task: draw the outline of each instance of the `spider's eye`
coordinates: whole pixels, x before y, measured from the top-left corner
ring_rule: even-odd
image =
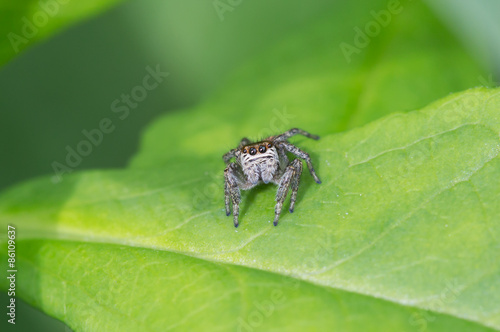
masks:
[[[267,146],[269,148],[273,147],[272,146],[272,143],[268,143]]]
[[[260,145],[259,148],[259,152],[262,153],[266,152],[266,147],[264,145]]]
[[[247,152],[246,148],[245,150],[244,148],[242,151],[243,154],[246,154]]]
[[[255,155],[257,152],[257,150],[253,147],[249,149],[249,153],[252,155]]]

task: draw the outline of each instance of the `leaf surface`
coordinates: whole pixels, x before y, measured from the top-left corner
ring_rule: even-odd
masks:
[[[54,187],[46,178],[18,186],[2,195],[0,213],[2,223],[11,223],[19,229],[19,247],[28,247],[22,267],[35,281],[19,276],[20,289],[31,301],[73,326],[83,328],[89,316],[73,311],[74,320],[62,315],[60,306],[49,302],[62,300],[52,295],[54,290],[69,286],[65,294],[92,292],[86,297],[63,303],[81,305],[109,289],[104,286],[119,280],[121,286],[102,304],[117,309],[123,296],[134,302],[145,301],[145,288],[136,284],[150,285],[155,295],[147,301],[158,304],[143,312],[132,305],[112,313],[114,326],[120,326],[124,309],[141,324],[148,323],[151,330],[157,329],[156,319],[182,329],[205,320],[212,307],[235,307],[218,321],[220,328],[235,325],[235,317],[247,317],[258,305],[240,303],[266,300],[261,296],[279,288],[290,301],[266,319],[266,325],[281,326],[281,312],[288,318],[290,330],[312,321],[319,330],[337,324],[346,324],[360,315],[368,320],[390,315],[390,323],[405,331],[422,324],[420,310],[430,310],[433,316],[444,313],[453,323],[472,329],[469,321],[499,329],[499,247],[500,152],[500,90],[477,89],[451,96],[420,111],[393,115],[349,132],[325,136],[319,141],[300,141],[300,146],[311,153],[324,184],[318,185],[304,172],[295,214],[284,212],[278,227],[272,226],[274,187],[266,186],[243,196],[241,227],[235,230],[223,210],[222,199],[212,201],[201,195],[214,191],[214,197],[222,198],[222,185],[215,175],[220,173],[220,163],[211,163],[209,158],[187,161],[173,167],[142,170],[98,171],[75,174]],[[210,300],[196,296],[203,288],[216,303],[192,314],[199,319],[182,321],[188,312],[181,309],[169,311],[172,298],[181,288],[191,303],[185,309],[204,305]],[[279,278],[291,279],[311,291],[325,294],[301,299],[295,289],[281,288]],[[215,297],[211,284],[219,281],[228,287],[215,293],[228,297]],[[348,306],[342,319],[335,316],[335,305]],[[207,175],[186,166],[194,162],[204,167]],[[195,273],[185,278],[203,279],[198,282],[185,282],[181,273]],[[148,271],[156,269],[166,278],[152,278]],[[271,283],[264,288],[247,286],[250,282]],[[298,314],[290,314],[298,305],[303,299],[306,303]],[[55,276],[47,276],[46,269],[57,265]],[[211,270],[215,277],[204,276],[203,269]],[[79,280],[88,275],[90,280],[82,286]],[[185,272],[190,263],[201,267]],[[242,301],[240,292],[253,294]],[[319,311],[324,316],[321,321],[314,318]],[[104,316],[93,316],[97,325]]]
[[[481,72],[420,2],[412,2],[348,64],[339,46],[342,42],[353,43],[354,29],[371,21],[370,10],[379,10],[386,5],[382,0],[360,10],[347,1],[308,30],[296,33],[234,74],[225,87],[198,107],[161,117],[146,131],[141,149],[127,169],[86,171],[64,176],[60,184],[47,177],[20,184],[0,194],[0,225],[14,224],[18,232],[18,295],[77,330],[236,330],[449,331],[500,331],[499,225],[500,171],[500,90],[475,89],[453,95],[425,107],[440,96],[473,85]],[[236,145],[242,136],[263,136],[297,126],[322,136],[318,142],[296,137],[291,141],[310,154],[323,184],[315,184],[305,170],[294,214],[287,212],[287,202],[278,227],[272,227],[275,187],[265,185],[243,194],[239,229],[234,229],[223,208],[222,154]],[[424,107],[421,111],[384,116],[395,111],[404,112]],[[2,264],[8,260],[2,250]],[[8,289],[5,278],[0,284]]]

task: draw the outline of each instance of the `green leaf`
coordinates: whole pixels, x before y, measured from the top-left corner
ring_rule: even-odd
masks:
[[[419,111],[388,116],[359,128],[351,129],[393,112],[417,109],[444,94],[473,85],[481,72],[419,2],[409,4],[348,64],[338,45],[354,40],[353,26],[363,26],[372,19],[369,6],[357,11],[351,2],[342,2],[335,11],[309,30],[297,33],[234,74],[225,87],[198,108],[163,116],[146,133],[141,150],[127,170],[100,170],[64,175],[61,183],[52,183],[50,176],[21,184],[0,195],[0,228],[17,227],[17,295],[77,330],[185,330],[390,331],[500,331],[499,225],[500,171],[500,90],[476,89],[450,96]],[[297,126],[323,136],[319,142],[294,137],[293,142],[310,154],[324,184],[318,185],[304,171],[294,214],[283,212],[278,227],[272,227],[275,187],[266,185],[244,193],[238,230],[224,212],[221,154],[234,147],[242,136],[263,135]],[[7,253],[2,249],[0,259],[6,271]],[[387,3],[379,1],[372,8],[379,11]],[[0,284],[5,289],[9,288],[6,278]],[[6,249],[5,235],[0,243]]]
[[[52,185],[49,179],[42,179],[13,188],[1,197],[0,218],[3,225],[10,223],[18,228],[19,266],[18,290],[27,300],[79,330],[134,329],[136,325],[159,331],[168,325],[182,330],[204,327],[208,330],[236,328],[250,319],[262,328],[286,326],[288,330],[339,328],[355,331],[375,320],[385,322],[372,330],[408,330],[426,325],[430,330],[442,331],[457,328],[470,331],[489,327],[500,330],[499,244],[500,186],[500,89],[489,90],[482,88],[451,96],[420,111],[390,116],[358,129],[341,134],[327,135],[319,141],[300,141],[300,146],[311,154],[324,184],[317,185],[304,173],[296,212],[283,214],[278,227],[272,227],[274,187],[263,187],[244,196],[240,228],[235,229],[223,210],[221,182],[216,178],[223,166],[199,157],[196,166],[186,166],[195,160],[165,168],[138,170],[84,172],[68,177],[60,184]],[[271,315],[261,321],[252,314],[270,298],[275,289],[287,300],[275,304]],[[205,200],[200,196],[213,191],[217,201]]]
[[[12,1],[6,0],[0,2],[0,12],[2,12],[2,20],[0,24],[0,35],[3,37],[0,40],[0,67],[28,47],[40,41],[45,39],[66,27],[98,13],[108,8],[120,0],[90,0],[82,1],[60,0],[20,0]]]

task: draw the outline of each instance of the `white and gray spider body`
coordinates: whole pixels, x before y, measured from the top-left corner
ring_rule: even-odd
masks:
[[[239,219],[240,190],[248,190],[259,184],[272,182],[278,186],[275,211],[274,225],[277,225],[284,201],[290,188],[292,192],[290,202],[290,212],[293,212],[302,170],[302,161],[295,158],[290,162],[285,152],[289,152],[305,160],[312,176],[317,183],[321,183],[315,172],[308,154],[287,141],[289,137],[299,134],[316,140],[320,138],[300,129],[294,128],[285,133],[267,138],[259,142],[250,142],[247,138],[243,138],[238,147],[225,154],[223,158],[227,166],[224,172],[225,180],[225,203],[226,213],[229,217],[231,212],[230,207],[231,202],[233,208],[234,226],[238,227]],[[236,162],[229,162],[234,157]]]

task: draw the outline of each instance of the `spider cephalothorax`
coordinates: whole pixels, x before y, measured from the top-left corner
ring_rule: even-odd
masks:
[[[317,183],[321,183],[315,172],[308,154],[287,141],[289,137],[300,134],[318,141],[319,137],[299,129],[294,128],[279,135],[269,137],[259,142],[250,142],[247,138],[243,138],[238,147],[225,154],[223,158],[227,166],[224,172],[225,180],[225,207],[227,216],[231,215],[230,202],[233,206],[234,226],[238,227],[239,205],[241,200],[240,195],[240,190],[248,190],[260,183],[267,183],[271,182],[279,186],[277,191],[274,224],[277,225],[284,201],[290,188],[292,189],[290,204],[290,212],[293,212],[302,170],[302,162],[298,159],[289,160],[285,152],[289,152],[305,160],[311,174]],[[229,162],[234,157],[236,162]]]

